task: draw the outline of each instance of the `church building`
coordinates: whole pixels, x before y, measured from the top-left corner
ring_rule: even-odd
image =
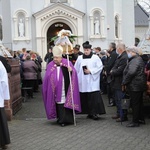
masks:
[[[134,45],[135,34],[134,17],[134,0],[23,0],[0,0],[0,39],[5,46],[15,51],[20,50],[24,47],[28,50],[32,50],[37,51],[43,58],[47,52],[48,47],[53,43],[50,41],[52,37],[56,36],[61,29],[70,30],[73,34],[77,36],[76,40],[72,45],[78,44],[82,45],[82,43],[88,40],[95,47],[100,47],[103,49],[107,49],[110,42],[124,42],[127,46]]]

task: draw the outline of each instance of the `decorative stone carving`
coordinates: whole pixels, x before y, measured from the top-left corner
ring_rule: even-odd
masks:
[[[22,41],[26,41],[28,43],[30,42],[29,33],[29,18],[28,14],[25,10],[21,9],[20,9],[16,11],[13,17],[14,27],[14,41],[17,45],[17,42]]]
[[[99,17],[95,17],[94,26],[94,33],[95,35],[100,34],[100,22],[98,18]]]
[[[66,12],[62,10],[58,10],[60,9],[56,10],[45,16],[40,19],[43,21],[46,19],[48,19],[52,16],[57,15],[58,16],[59,15],[68,16],[73,19],[76,20],[77,18],[77,17]]]
[[[105,30],[104,26],[105,22],[105,18],[104,14],[102,10],[98,8],[96,8],[92,10],[90,14],[90,24],[91,32],[90,39],[103,39],[107,38],[105,36]]]

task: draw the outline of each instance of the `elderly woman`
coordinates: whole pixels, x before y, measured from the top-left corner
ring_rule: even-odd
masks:
[[[26,87],[32,87],[33,90],[37,79],[37,75],[38,67],[35,62],[31,60],[30,54],[27,54],[26,59],[23,63],[23,86]],[[33,98],[33,91],[28,91],[28,95],[32,98]]]
[[[129,61],[124,71],[123,78],[123,83],[122,81],[123,89],[124,90],[125,85],[129,91],[131,101],[131,105],[133,113],[133,118],[131,123],[126,126],[129,127],[138,127],[140,123],[144,123],[145,125],[145,122],[142,110],[143,102],[143,93],[146,89],[146,80],[144,70],[144,63],[141,57],[139,56],[137,47],[131,47],[127,48],[127,53],[129,60]]]

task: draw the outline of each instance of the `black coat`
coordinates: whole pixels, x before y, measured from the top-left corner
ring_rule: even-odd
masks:
[[[133,57],[129,60],[129,61],[124,71],[123,77],[123,81],[122,84],[127,86],[127,89],[130,91],[145,91],[146,89],[146,76],[144,72],[144,63],[141,57],[137,55]]]
[[[103,66],[105,66],[107,62],[107,56],[103,56],[101,59]]]
[[[46,63],[47,61],[47,64],[51,62],[53,59],[53,53],[49,53],[49,52],[45,55],[44,60]]]
[[[128,58],[126,51],[124,52],[119,56],[118,57],[114,65],[114,66],[111,71],[112,71],[111,75],[113,76],[112,87],[115,89],[119,89],[120,91],[122,87],[123,73],[123,72],[127,64]]]
[[[117,52],[116,54],[116,49],[115,49],[111,51],[110,56],[108,59],[107,63],[106,64],[105,69],[107,73],[108,74],[109,74],[114,65],[115,62],[118,56]]]

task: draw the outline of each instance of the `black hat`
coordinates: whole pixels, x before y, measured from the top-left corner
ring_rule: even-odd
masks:
[[[82,44],[83,48],[86,48],[84,49],[89,48],[91,49],[92,45],[89,44],[89,41],[87,41]]]
[[[75,49],[79,50],[80,49],[80,45],[78,44],[76,44],[74,48]]]

